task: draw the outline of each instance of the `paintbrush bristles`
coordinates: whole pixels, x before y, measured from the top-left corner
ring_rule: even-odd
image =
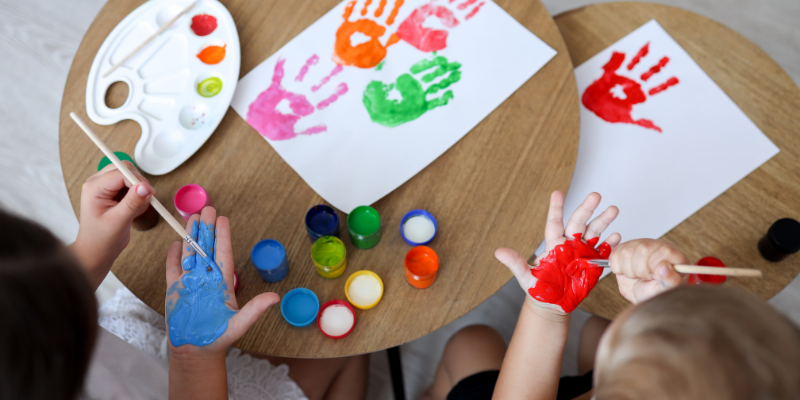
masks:
[[[102,140],[96,134],[76,113],[71,112],[70,116],[86,134],[127,179],[134,185],[139,184],[139,180]],[[155,196],[151,196],[150,203],[155,209],[174,230],[184,239],[190,236],[184,228],[169,212],[158,200]]]
[[[132,51],[105,73],[102,75],[103,79],[125,63],[130,58],[162,33],[181,17],[191,10],[200,0],[197,0],[192,3],[186,8],[166,23],[158,30],[141,44]]]

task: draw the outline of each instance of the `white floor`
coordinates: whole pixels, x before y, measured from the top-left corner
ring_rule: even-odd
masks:
[[[69,202],[61,171],[58,147],[58,121],[62,93],[72,59],[84,34],[106,0],[0,0],[0,87],[0,117],[5,122],[0,129],[0,206],[44,224],[68,244],[77,235],[78,224]],[[685,8],[712,18],[736,30],[760,46],[786,70],[796,83],[800,83],[800,9],[800,0],[673,0],[658,2]],[[508,341],[512,333],[523,296],[515,281],[511,281],[493,297],[465,316],[434,333],[401,347],[408,398],[417,398],[430,383],[439,357],[448,338],[461,327],[476,323],[488,324],[498,329]],[[391,388],[385,352],[373,354],[369,393],[369,399],[391,399]],[[800,279],[795,279],[791,285],[769,302],[800,324]],[[577,335],[588,314],[576,310],[562,373],[574,373]],[[589,0],[543,0],[552,14],[595,2]],[[112,277],[98,290],[98,298],[103,302],[119,283]]]

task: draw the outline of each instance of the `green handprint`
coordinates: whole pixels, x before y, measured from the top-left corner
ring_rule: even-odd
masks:
[[[452,90],[448,90],[439,98],[427,100],[428,95],[434,94],[460,80],[461,74],[459,70],[461,64],[457,62],[449,62],[444,56],[437,56],[431,60],[425,59],[413,65],[410,70],[411,74],[406,73],[399,76],[395,83],[387,85],[380,81],[373,81],[368,84],[363,94],[363,102],[373,122],[389,127],[395,127],[418,118],[428,111],[447,104],[454,97]],[[433,71],[422,76],[421,81],[427,84],[444,75],[450,73],[448,76],[424,89],[422,85],[412,74],[417,74],[435,67]],[[388,99],[390,91],[396,88],[402,98],[400,101]]]

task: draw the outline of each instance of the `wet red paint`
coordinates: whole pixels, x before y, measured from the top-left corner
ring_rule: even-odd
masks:
[[[191,28],[194,33],[199,36],[206,36],[212,33],[217,27],[217,21],[215,17],[207,14],[198,14],[193,17],[192,20]]]
[[[617,73],[625,61],[626,54],[614,51],[608,62],[603,67],[604,72],[602,76],[591,84],[584,92],[581,99],[583,105],[603,120],[612,123],[622,123],[635,124],[661,133],[662,129],[652,121],[647,119],[634,120],[631,114],[634,106],[643,103],[647,100],[647,96],[643,90],[641,83]],[[658,73],[669,61],[669,57],[664,57],[647,72],[640,77],[645,80]],[[651,96],[679,83],[677,77],[671,77],[664,83],[654,87],[648,91]],[[630,70],[649,52],[649,43],[646,43],[628,65]],[[612,91],[616,86],[623,91],[624,95],[618,97]]]
[[[648,54],[649,50],[649,42],[644,45],[634,57],[628,65],[627,68],[628,70],[632,70],[638,63],[642,57],[644,57]]]
[[[693,284],[697,285],[705,283],[710,284],[716,285],[724,283],[726,280],[726,276],[717,275],[713,275],[691,274],[689,278],[689,284]],[[722,268],[726,267],[724,263],[720,260],[714,257],[704,257],[697,262],[696,265],[701,266],[722,267]]]
[[[669,61],[669,57],[663,57],[659,62],[659,63],[653,66],[646,72],[641,75],[641,80],[646,81],[653,75],[659,72],[660,72],[661,69],[667,65]]]
[[[662,91],[666,90],[668,87],[673,86],[678,84],[679,82],[678,78],[674,77],[671,77],[664,83],[655,87],[650,89],[648,92],[649,95],[653,95]]]
[[[531,273],[538,279],[535,286],[528,289],[530,295],[535,299],[541,302],[558,305],[567,313],[572,312],[589,293],[597,283],[602,273],[603,269],[589,263],[589,259],[608,259],[611,249],[608,244],[604,243],[595,249],[600,238],[594,238],[586,242],[581,240],[581,234],[575,234],[573,240],[567,240],[564,244],[556,246],[548,255],[540,260],[539,266],[531,269]]]

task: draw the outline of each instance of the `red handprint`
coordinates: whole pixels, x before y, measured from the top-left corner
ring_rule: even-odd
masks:
[[[398,28],[397,34],[400,38],[423,52],[428,52],[439,51],[447,47],[447,43],[448,31],[436,29],[422,26],[429,17],[436,17],[445,27],[450,28],[458,26],[459,21],[454,12],[448,7],[441,5],[436,5],[432,3],[423,5],[413,11],[412,14],[403,21]],[[466,0],[456,6],[457,10],[462,11],[467,14],[462,19],[467,20],[473,17],[486,2],[482,1],[476,5],[479,0]],[[450,4],[457,0],[449,0]]]
[[[610,60],[603,67],[604,73],[602,77],[592,83],[585,91],[582,97],[582,102],[585,107],[607,122],[616,123],[627,123],[639,125],[662,133],[662,128],[657,126],[650,120],[644,119],[634,120],[631,115],[633,106],[645,102],[647,98],[639,82],[617,74],[617,70],[621,67],[626,57],[624,53],[613,52]],[[668,64],[669,58],[665,56],[655,65],[641,75],[640,79],[645,82]],[[650,89],[647,93],[651,96],[679,83],[678,77],[671,77],[665,82]],[[627,65],[627,70],[632,70],[642,58],[646,57],[649,51],[649,43],[646,43]]]
[[[396,33],[391,35],[383,45],[379,39],[386,33],[386,27],[371,19],[365,18],[372,0],[366,0],[360,12],[362,18],[355,21],[349,20],[357,3],[357,0],[352,0],[346,6],[343,16],[344,21],[337,31],[333,57],[333,61],[340,65],[353,66],[360,68],[371,68],[379,64],[385,57],[389,46],[398,42],[399,38]],[[395,0],[394,5],[385,22],[387,26],[394,24],[395,18],[405,0]],[[367,36],[369,41],[353,46],[351,38],[356,32]],[[381,0],[373,14],[375,18],[381,17],[387,4],[387,0]]]

